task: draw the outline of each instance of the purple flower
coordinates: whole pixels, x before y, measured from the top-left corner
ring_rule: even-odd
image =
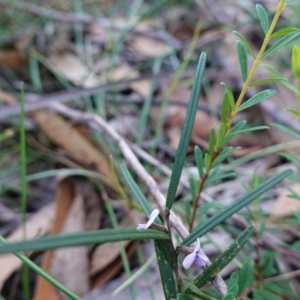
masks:
[[[148,222],[145,224],[138,224],[138,225],[137,229],[141,229],[144,230],[148,228],[154,221],[157,216],[159,215],[159,211],[158,209],[154,209],[150,215],[149,218]]]
[[[194,250],[191,254],[187,255],[183,261],[183,267],[186,269],[190,268],[190,267],[193,263],[199,267],[204,267],[208,261],[208,258],[200,253],[200,241],[201,240],[197,239],[197,245]]]

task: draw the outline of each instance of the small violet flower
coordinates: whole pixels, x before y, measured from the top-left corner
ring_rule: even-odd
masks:
[[[138,225],[137,229],[141,229],[144,230],[148,228],[154,221],[157,216],[159,215],[159,211],[158,209],[154,209],[150,215],[149,218],[148,222],[145,224],[138,224]]]
[[[200,254],[200,241],[201,240],[197,239],[197,245],[194,250],[191,254],[187,255],[183,261],[183,267],[186,269],[190,268],[190,267],[193,263],[199,267],[204,267],[208,261],[208,258],[204,255]]]

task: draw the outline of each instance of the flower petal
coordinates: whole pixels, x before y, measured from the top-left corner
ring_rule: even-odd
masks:
[[[198,254],[197,254],[194,263],[195,261],[195,264],[199,267],[204,267],[206,264],[207,258],[202,255]],[[204,258],[206,259],[203,259]]]
[[[148,224],[138,224],[137,229],[144,230],[148,228],[147,225]]]
[[[198,237],[197,242],[197,244],[194,250],[195,252],[199,252],[200,248],[200,240]]]
[[[184,268],[186,269],[190,268],[190,266],[194,263],[196,256],[196,254],[194,250],[191,254],[187,255],[183,261],[183,263],[182,263]]]
[[[150,215],[149,217],[149,221],[152,220],[152,223],[155,219],[159,214],[159,210],[158,209],[154,209]]]

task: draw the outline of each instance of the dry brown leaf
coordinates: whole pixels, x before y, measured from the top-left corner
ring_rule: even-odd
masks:
[[[51,227],[52,221],[54,217],[55,211],[55,206],[52,202],[42,208],[31,217],[26,223],[26,239],[33,239],[44,235],[49,232]],[[0,264],[1,268],[0,277],[0,290],[6,280],[13,272],[17,270],[22,266],[22,262],[17,257],[12,254],[8,254],[0,256]],[[7,238],[8,242],[13,242],[22,240],[24,231],[22,226],[20,226],[11,234]]]
[[[54,251],[50,274],[66,287],[77,295],[82,296],[88,292],[89,288],[89,274],[88,270],[89,266],[88,257],[88,246],[82,246],[78,247],[71,247],[59,249]],[[84,198],[81,192],[78,190],[71,207],[65,220],[61,233],[66,234],[80,232],[84,231],[85,219],[84,202]],[[59,291],[60,299],[67,300],[70,298]]]
[[[93,278],[92,289],[94,289],[99,288],[103,286],[113,278],[120,270],[123,266],[123,263],[121,257],[119,256],[108,266],[99,273]],[[138,242],[132,242],[126,247],[126,251],[128,259],[130,259],[134,253],[136,249]]]
[[[276,201],[276,203],[273,210],[272,215],[278,217],[286,217],[291,216],[293,211],[298,212],[300,212],[300,201],[296,199],[291,198],[288,196],[292,193],[286,189],[284,189],[279,196]],[[295,183],[290,186],[290,187],[296,194],[300,195],[300,185],[299,183]]]
[[[71,178],[67,178],[60,181],[58,187],[56,198],[56,211],[51,232],[52,235],[58,234],[60,232],[72,203],[74,196],[74,192],[73,188],[74,182]],[[59,299],[58,295],[55,289],[52,284],[51,284],[42,277],[38,277],[33,300],[54,300]],[[49,272],[53,255],[53,251],[47,251],[44,255],[41,267],[44,271]]]
[[[98,273],[100,272],[112,263],[119,255],[120,251],[119,244],[117,243],[105,243],[107,244],[100,245],[95,249],[92,255],[91,261],[90,274],[93,276]],[[119,227],[122,228],[126,228],[134,226],[137,223],[134,223],[134,219],[129,216],[128,215],[125,219],[120,222]],[[126,247],[130,242],[128,241],[123,241],[122,244]]]
[[[77,160],[83,164],[91,168],[97,169],[97,171],[103,175],[106,179],[112,183],[113,181],[112,175],[110,171],[110,167],[108,162],[106,158],[99,150],[95,148],[87,138],[83,136],[68,122],[53,112],[51,111],[37,111],[33,113],[34,118],[44,132],[52,141],[66,150],[72,156]],[[111,184],[111,187],[115,186]]]
[[[26,59],[25,55],[20,52],[20,51],[11,49],[13,50],[4,50],[0,51],[0,66],[5,66],[13,70],[16,70],[22,67]]]
[[[162,41],[142,35],[135,35],[133,39],[130,41],[130,45],[129,46],[132,50],[138,54],[143,56],[146,57],[154,58],[160,56],[164,56],[170,53],[170,47]]]
[[[69,52],[57,52],[51,54],[48,58],[53,67],[57,72],[59,74],[74,84],[88,88],[94,87],[104,82],[92,72],[94,71],[88,69],[84,62],[79,59],[76,55]]]

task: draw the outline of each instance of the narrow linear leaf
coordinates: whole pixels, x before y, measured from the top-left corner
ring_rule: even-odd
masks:
[[[221,123],[218,133],[217,138],[216,144],[216,148],[219,149],[222,147],[225,135],[226,127],[225,123]]]
[[[269,25],[268,14],[264,7],[262,5],[258,4],[256,6],[257,13],[263,30],[266,35],[269,29]]]
[[[278,72],[274,69],[269,66],[265,65],[266,64],[261,64],[261,66],[262,66],[271,74],[276,77],[284,79],[282,80],[282,84],[288,88],[289,89],[296,93],[297,91],[296,87],[295,87],[289,82],[287,78],[284,77]]]
[[[203,161],[203,155],[201,149],[197,146],[195,146],[194,150],[194,154],[199,174],[199,177],[202,178],[204,174],[203,170],[204,166]]]
[[[262,59],[264,59],[268,57],[270,55],[295,38],[300,34],[300,30],[299,32],[293,32],[289,34],[288,34],[282,38],[277,42],[269,49],[266,51],[262,57]]]
[[[292,129],[286,126],[280,124],[274,123],[270,124],[274,127],[275,127],[288,134],[298,139],[300,139],[300,134],[295,131]]]
[[[287,79],[285,78],[280,78],[276,77],[274,78],[268,78],[260,80],[254,82],[249,85],[251,87],[260,85],[268,83],[276,82],[280,81],[281,82],[287,82]]]
[[[251,127],[240,130],[235,132],[234,135],[238,134],[247,133],[260,130],[266,130],[270,128],[267,126],[254,126],[256,127]],[[232,134],[227,135],[229,136]]]
[[[228,147],[224,149],[217,157],[214,161],[213,166],[214,167],[219,165],[220,164],[227,158],[236,150],[240,149],[240,147],[234,147],[236,148],[230,147]]]
[[[298,117],[300,117],[300,112],[296,110],[292,109],[284,109],[284,111],[287,111],[293,114]]]
[[[170,243],[165,241],[160,241],[156,240],[155,242],[154,240],[155,250],[156,254],[159,268],[161,279],[162,284],[166,300],[170,300],[173,298],[177,299],[176,298],[177,289],[176,286],[173,269],[175,263],[174,258],[175,260],[173,253]]]
[[[122,164],[120,167],[121,171],[122,174],[125,180],[128,187],[129,187],[130,191],[134,197],[138,202],[146,216],[149,217],[153,210],[153,209],[144,195],[132,177],[129,171],[126,166]],[[163,224],[158,216],[155,220],[155,224],[156,223],[160,225],[164,225]]]
[[[177,189],[182,171],[184,164],[187,151],[194,124],[198,103],[202,83],[203,75],[205,67],[206,59],[206,53],[201,53],[198,64],[194,82],[191,94],[188,107],[184,124],[179,144],[176,154],[173,168],[170,180],[169,188],[167,193],[166,206],[169,210],[172,207],[176,194]]]
[[[187,246],[194,242],[198,238],[202,236],[208,232],[222,222],[247,205],[284,179],[288,176],[292,174],[292,170],[287,170],[283,172],[268,179],[259,186],[250,192],[245,195],[241,197],[232,204],[226,207],[218,213],[216,214],[204,223],[196,228],[188,237],[183,240],[182,245]]]
[[[234,109],[235,103],[233,94],[230,88],[223,82],[220,83],[223,87],[224,85],[225,91],[227,94],[231,109],[232,110]]]
[[[234,34],[239,37],[240,40],[250,53],[255,60],[256,58],[256,56],[250,45],[247,41],[243,35],[236,31],[233,31]]]
[[[236,45],[238,56],[239,62],[242,76],[244,83],[247,79],[248,75],[248,63],[247,54],[244,46],[242,42],[238,41],[237,40]]]
[[[204,164],[206,171],[207,172],[210,168],[211,158],[209,154],[207,152],[204,157]]]
[[[101,244],[109,242],[114,242],[128,240],[136,240],[151,239],[168,240],[169,236],[165,233],[155,230],[148,229],[143,231],[139,231],[135,229],[106,229],[72,234],[49,236],[27,241],[22,242],[18,242],[0,246],[0,254],[8,253],[12,252],[31,251],[41,251],[58,248],[65,247],[69,247],[93,244]]]
[[[214,151],[214,149],[216,142],[216,134],[214,128],[212,128],[210,132],[209,139],[209,154],[211,157]]]
[[[221,114],[221,121],[222,123],[226,123],[228,120],[230,116],[231,111],[232,111],[228,96],[227,92],[225,90],[222,103]]]
[[[241,105],[238,109],[239,112],[257,104],[265,100],[275,94],[277,92],[274,90],[269,89],[261,92],[252,97]]]
[[[250,224],[238,237],[229,247],[229,248],[222,253],[205,271],[194,280],[194,284],[199,288],[206,284],[206,283],[210,281],[229,263],[238,253],[244,246],[247,242],[249,238],[253,235],[254,226]]]
[[[285,35],[295,32],[300,32],[300,30],[296,28],[284,28],[286,29],[282,29],[276,32],[271,35],[271,39],[279,37]]]

